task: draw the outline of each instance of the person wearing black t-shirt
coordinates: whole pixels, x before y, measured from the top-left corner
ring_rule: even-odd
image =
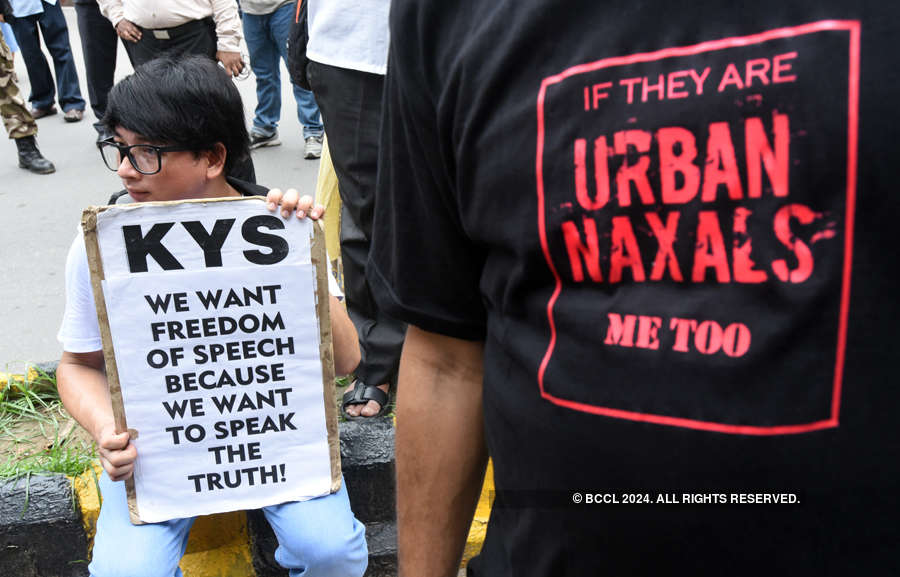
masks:
[[[341,204],[340,247],[348,312],[358,331],[362,360],[354,373],[356,377],[342,397],[342,411],[346,419],[357,420],[380,417],[391,412],[389,385],[396,382],[398,364],[405,334],[405,325],[385,314],[377,305],[365,272],[373,230],[375,184],[378,167],[378,144],[385,73],[387,64],[389,0],[308,0],[297,13],[298,26],[303,8],[307,9],[308,41],[305,48],[307,60],[304,70],[294,76],[305,75],[319,105],[328,138],[329,151],[337,178]]]
[[[900,78],[893,58],[900,5],[873,1],[815,3],[676,1],[599,2],[395,0],[392,5],[390,50],[369,280],[385,311],[410,324],[401,364],[396,435],[399,558],[401,575],[455,575],[488,454],[493,459],[496,494],[482,553],[469,564],[470,575],[898,575],[898,386],[897,218],[898,92]]]

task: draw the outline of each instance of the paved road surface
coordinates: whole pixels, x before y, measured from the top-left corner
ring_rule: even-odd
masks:
[[[0,295],[3,329],[0,333],[0,372],[20,370],[25,361],[57,360],[61,351],[55,337],[64,308],[64,264],[67,251],[76,231],[84,207],[105,202],[111,192],[121,189],[119,178],[104,166],[95,145],[94,119],[89,106],[81,123],[65,124],[60,114],[39,120],[38,144],[45,156],[55,163],[58,172],[51,175],[34,175],[17,167],[15,143],[0,140],[0,252],[2,264]],[[282,68],[283,101],[280,131],[282,146],[253,151],[258,181],[269,186],[314,188],[319,162],[302,159],[303,143],[286,71]],[[64,8],[84,99],[88,100],[81,47],[73,8]],[[256,104],[255,81],[252,77],[236,82],[244,100],[248,123]],[[16,61],[21,90],[28,97],[30,88],[21,54],[17,54]],[[131,73],[131,67],[121,45],[118,57],[117,79]]]

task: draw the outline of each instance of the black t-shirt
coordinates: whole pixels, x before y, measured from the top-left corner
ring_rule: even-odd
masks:
[[[498,494],[481,557],[470,564],[475,575],[886,575],[898,572],[898,378],[897,241],[898,75],[895,36],[900,27],[900,4],[872,0],[733,3],[683,0],[615,2],[395,0],[370,277],[374,292],[388,312],[426,330],[485,342],[484,419]],[[584,499],[619,500],[620,504],[570,504],[576,490]],[[786,503],[749,504],[767,492]]]

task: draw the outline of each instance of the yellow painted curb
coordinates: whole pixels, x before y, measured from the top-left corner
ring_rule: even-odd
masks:
[[[99,461],[94,461],[92,467],[77,477],[68,477],[78,500],[81,511],[81,516],[88,543],[88,551],[92,549],[93,541],[96,531],[96,524],[100,509],[100,501],[98,481],[102,471]]]
[[[250,548],[250,540],[245,513],[241,511],[198,517],[190,533],[186,553],[180,564],[185,577],[248,577],[255,576]]]
[[[34,383],[45,379],[46,374],[36,368],[30,365],[27,370],[26,382],[30,383]]]
[[[239,513],[243,520],[244,540],[218,546],[213,549],[195,551],[186,553],[179,563],[185,577],[255,577],[255,571],[252,565],[252,561],[246,529],[245,514]],[[194,537],[193,532],[188,544],[190,544]]]
[[[180,564],[185,577],[255,577],[252,560],[248,527],[245,512],[232,512],[215,515],[199,517],[192,528],[189,538],[186,553]],[[93,463],[93,471],[89,469],[77,477],[69,477],[81,510],[82,523],[87,536],[89,551],[92,546],[101,504],[97,481],[102,471],[99,461]]]
[[[21,374],[10,373],[0,372],[0,393],[7,388],[11,382],[16,384],[24,382],[24,376]]]
[[[26,374],[18,373],[14,373],[0,372],[0,392],[11,386],[23,387],[27,384],[32,386],[39,385],[49,386],[51,385],[55,387],[52,380],[45,378],[44,374],[33,366],[28,366]]]
[[[494,483],[492,462],[489,460],[485,476],[485,478],[479,500],[465,545],[461,567],[465,567],[469,560],[480,552],[484,541],[494,495]]]

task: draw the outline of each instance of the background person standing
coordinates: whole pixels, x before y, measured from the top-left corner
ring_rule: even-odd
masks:
[[[109,19],[125,46],[134,68],[161,56],[202,55],[219,61],[230,75],[236,76],[244,70],[244,64],[240,53],[241,27],[236,0],[160,0],[152,3],[135,0],[98,0],[101,13]],[[230,175],[249,182],[256,182],[255,169],[248,153],[244,158],[237,159]]]
[[[135,67],[166,53],[174,55],[191,54],[205,55],[220,61],[229,73],[236,77],[244,68],[240,53],[241,30],[236,0],[161,0],[157,2],[144,2],[137,0],[98,0],[101,12],[114,26],[118,35],[124,40],[126,49]]]
[[[277,126],[281,113],[281,96],[280,59],[287,61],[287,44],[291,23],[295,15],[297,4],[295,0],[243,0],[241,4],[244,34],[249,51],[251,67],[256,77],[257,106],[250,135],[250,148],[279,145]],[[320,158],[322,151],[322,142],[324,131],[317,103],[312,92],[292,83],[292,88],[297,105],[298,118],[302,126],[305,145],[304,156],[308,159]]]
[[[58,0],[10,0],[14,16],[8,20],[17,40],[25,62],[31,85],[31,93],[29,100],[32,104],[31,114],[36,119],[57,113],[54,103],[57,97],[67,122],[77,122],[82,119],[85,103],[80,92],[78,76],[71,50],[66,22]],[[39,30],[47,49],[52,56],[56,77],[56,87],[49,67],[40,45]]]
[[[342,205],[340,238],[347,308],[359,334],[362,359],[356,373],[357,380],[344,396],[344,412],[350,417],[371,417],[383,413],[387,407],[389,383],[396,380],[396,373],[405,334],[405,324],[386,315],[376,304],[365,275],[371,239],[379,148],[378,139],[382,108],[382,94],[387,66],[389,0],[307,0],[308,8],[307,76],[320,108],[328,136],[329,149],[338,181]]]
[[[117,58],[118,40],[115,28],[111,24],[101,13],[96,0],[75,0],[74,2],[86,71],[90,104],[97,121],[93,125],[98,134],[97,141],[98,143],[112,136],[101,121],[105,112],[109,92],[113,85]]]
[[[15,140],[18,150],[19,166],[37,174],[47,174],[55,172],[55,167],[51,162],[42,156],[36,145],[35,136],[37,132],[37,126],[20,95],[15,80],[13,53],[6,44],[1,34],[0,36],[0,110],[5,128],[10,138]],[[11,14],[12,10],[7,0],[0,0],[0,23],[4,22],[6,17]]]

